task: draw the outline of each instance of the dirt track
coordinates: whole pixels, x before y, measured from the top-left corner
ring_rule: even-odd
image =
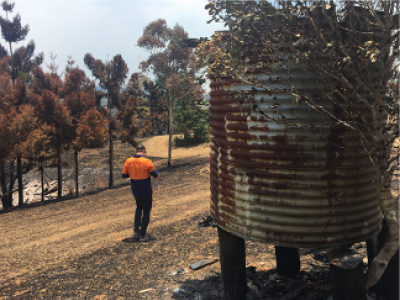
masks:
[[[149,157],[153,157],[168,158],[168,134],[163,136],[157,136],[146,139],[143,142]],[[181,148],[176,148],[172,150],[172,159],[178,159],[192,157],[209,157],[210,149],[209,144],[205,143],[207,144],[202,144],[197,146]],[[181,136],[179,135],[173,135],[176,136]]]

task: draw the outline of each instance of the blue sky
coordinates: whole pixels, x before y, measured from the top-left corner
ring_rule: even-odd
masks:
[[[33,39],[36,44],[36,53],[45,52],[45,62],[42,66],[44,70],[48,70],[46,64],[50,63],[49,55],[51,51],[57,57],[55,61],[58,66],[58,74],[65,69],[68,54],[72,56],[78,66],[84,70],[90,76],[89,72],[84,65],[83,60],[85,53],[90,52],[97,59],[106,60],[108,55],[110,60],[115,54],[121,54],[128,66],[130,74],[138,71],[139,62],[146,59],[148,55],[146,51],[136,46],[138,38],[142,35],[144,27],[154,20],[161,18],[166,19],[168,26],[172,27],[177,23],[182,26],[188,32],[190,37],[211,36],[215,30],[223,29],[222,23],[216,23],[206,24],[210,17],[204,7],[209,2],[206,0],[166,0],[162,1],[146,0],[117,1],[83,0],[79,1],[61,0],[17,0],[11,18],[20,13],[22,25],[29,24],[30,31],[25,41],[19,42],[14,48],[26,44]],[[9,49],[2,38],[2,45]],[[5,18],[5,13],[1,10],[2,14]]]

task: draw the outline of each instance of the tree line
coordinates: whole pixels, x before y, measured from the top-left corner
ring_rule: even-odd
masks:
[[[37,167],[41,174],[42,188],[42,201],[44,200],[43,173],[45,167],[57,165],[58,198],[62,196],[62,153],[67,150],[72,150],[74,154],[75,176],[75,194],[79,195],[78,169],[79,152],[86,148],[97,148],[109,143],[109,187],[113,186],[113,143],[117,139],[135,146],[137,135],[146,136],[151,134],[168,132],[170,136],[168,166],[171,162],[172,136],[174,129],[174,115],[177,115],[178,130],[184,133],[186,140],[193,132],[197,142],[204,140],[208,134],[207,111],[204,107],[204,91],[202,87],[203,81],[195,64],[195,57],[193,48],[182,48],[179,41],[189,36],[181,26],[168,27],[166,21],[161,19],[151,23],[144,28],[143,34],[138,41],[139,46],[149,51],[149,58],[140,64],[141,73],[132,73],[128,81],[129,68],[119,53],[107,62],[97,59],[89,52],[84,57],[84,63],[95,80],[90,79],[83,70],[76,66],[72,57],[68,57],[66,69],[61,74],[57,73],[58,67],[55,63],[56,55],[50,54],[51,63],[47,65],[48,71],[43,71],[44,53],[35,54],[36,46],[33,40],[26,45],[15,49],[15,44],[26,39],[29,32],[29,25],[22,26],[20,16],[10,17],[15,4],[5,0],[0,4],[6,17],[0,16],[0,24],[2,36],[8,45],[8,50],[0,44],[0,173],[1,201],[4,209],[13,206],[12,196],[16,185],[18,185],[18,205],[24,205],[22,176]]]

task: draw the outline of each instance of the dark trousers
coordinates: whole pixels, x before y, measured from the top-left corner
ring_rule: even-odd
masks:
[[[136,232],[143,236],[146,234],[150,218],[150,213],[152,206],[152,190],[148,195],[142,196],[134,196],[136,201],[137,208],[136,209],[134,225],[134,232]]]

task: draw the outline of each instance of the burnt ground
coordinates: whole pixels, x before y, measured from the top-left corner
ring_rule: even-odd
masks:
[[[219,253],[216,227],[198,227],[198,223],[209,215],[209,159],[205,157],[190,157],[175,160],[172,168],[167,168],[165,159],[157,159],[160,176],[159,182],[154,184],[154,200],[151,220],[148,231],[152,238],[146,242],[134,242],[130,239],[135,206],[128,182],[113,189],[108,189],[65,201],[46,201],[44,205],[25,207],[0,214],[0,299],[222,299],[222,290],[220,276],[220,264],[217,262],[195,271],[188,269],[189,265],[203,258],[218,259]],[[247,276],[254,289],[249,292],[248,299],[268,299],[277,300],[291,292],[298,294],[288,299],[327,299],[331,292],[331,287],[327,264],[316,260],[309,254],[301,256],[301,274],[294,278],[278,276],[275,269],[274,246],[267,244],[246,241]]]

